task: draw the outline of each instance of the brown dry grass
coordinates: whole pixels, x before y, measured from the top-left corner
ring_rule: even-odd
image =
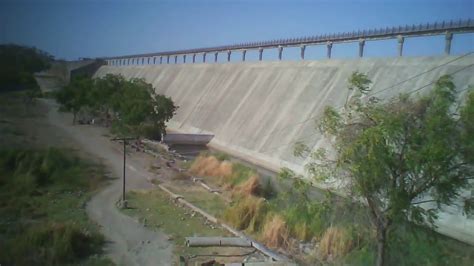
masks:
[[[232,163],[225,161],[220,162],[215,156],[198,156],[190,168],[190,172],[196,175],[201,176],[223,177],[227,177],[232,175]]]
[[[249,178],[243,183],[234,188],[234,192],[240,194],[244,196],[251,196],[251,195],[255,196],[259,196],[261,193],[262,189],[260,179],[261,178],[257,175],[253,175]]]
[[[289,231],[285,221],[280,215],[275,214],[266,219],[266,222],[263,228],[262,238],[266,245],[272,248],[277,248],[281,247],[284,248],[289,246]]]
[[[351,250],[353,246],[353,242],[351,238],[350,233],[346,229],[339,227],[335,227],[331,226],[324,233],[320,242],[318,252],[320,256],[323,260],[330,260],[339,257],[343,256]]]
[[[258,231],[264,220],[266,212],[266,204],[265,199],[252,196],[242,197],[237,203],[226,210],[223,216],[224,220],[225,220],[231,224],[239,230],[244,230],[246,229],[251,232],[255,232]]]

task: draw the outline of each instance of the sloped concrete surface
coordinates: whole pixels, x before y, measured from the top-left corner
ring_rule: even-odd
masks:
[[[474,53],[458,56],[424,57],[376,58],[343,60],[333,60],[282,62],[255,62],[212,64],[146,65],[124,66],[102,66],[94,76],[100,77],[109,73],[122,75],[127,78],[143,78],[154,86],[157,92],[171,97],[179,106],[177,114],[168,125],[172,130],[185,133],[211,134],[215,136],[210,143],[210,146],[276,171],[282,167],[287,167],[299,173],[304,173],[305,161],[293,156],[294,143],[300,141],[315,149],[325,144],[315,128],[315,122],[327,105],[338,107],[343,106],[348,96],[347,81],[352,72],[357,71],[367,74],[372,81],[373,96],[386,99],[404,92],[422,93],[432,88],[432,83],[445,74],[452,74],[461,98],[470,84],[474,84]],[[450,214],[446,212],[441,215],[440,226],[442,232],[468,242],[474,242],[474,221],[458,214]]]

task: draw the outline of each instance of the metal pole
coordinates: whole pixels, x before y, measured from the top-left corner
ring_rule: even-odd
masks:
[[[126,168],[126,141],[124,138],[123,142],[124,146],[123,147],[123,192],[123,196],[122,201],[125,202],[125,192]]]

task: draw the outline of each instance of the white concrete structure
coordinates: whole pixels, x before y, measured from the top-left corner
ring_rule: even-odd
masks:
[[[95,76],[103,76],[108,73],[121,74],[127,78],[143,78],[154,86],[157,92],[171,97],[179,106],[177,114],[168,125],[173,130],[185,133],[202,133],[215,135],[210,146],[276,171],[282,167],[287,167],[299,173],[304,173],[304,161],[293,156],[294,142],[301,141],[315,149],[324,143],[315,128],[315,121],[327,105],[342,106],[348,97],[347,80],[353,71],[365,72],[371,80],[374,96],[385,98],[416,90],[420,93],[432,88],[431,84],[444,74],[452,74],[458,90],[466,90],[469,84],[474,84],[474,53],[461,56],[377,58],[287,62],[253,62],[214,64],[104,66],[99,69]],[[462,240],[474,243],[474,221],[461,216],[444,213],[441,217],[442,232]]]

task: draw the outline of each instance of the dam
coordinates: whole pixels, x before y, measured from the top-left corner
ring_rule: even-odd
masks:
[[[452,75],[461,100],[469,85],[474,84],[474,53],[454,56],[376,58],[340,59],[328,59],[315,61],[233,62],[218,64],[125,65],[121,66],[104,65],[95,73],[95,77],[101,77],[107,74],[119,74],[128,79],[135,78],[142,78],[153,85],[157,93],[171,97],[179,107],[176,114],[168,125],[171,130],[182,133],[215,135],[208,146],[274,171],[286,167],[300,174],[305,174],[304,166],[308,162],[293,155],[294,145],[300,141],[313,149],[324,146],[324,141],[316,127],[316,121],[326,106],[343,107],[349,93],[347,79],[355,71],[367,74],[372,81],[370,96],[386,99],[403,93],[418,94],[428,91],[439,77],[446,74]],[[462,210],[455,207],[450,207],[440,214],[438,231],[458,239],[471,243],[474,238],[474,220],[461,214]]]

